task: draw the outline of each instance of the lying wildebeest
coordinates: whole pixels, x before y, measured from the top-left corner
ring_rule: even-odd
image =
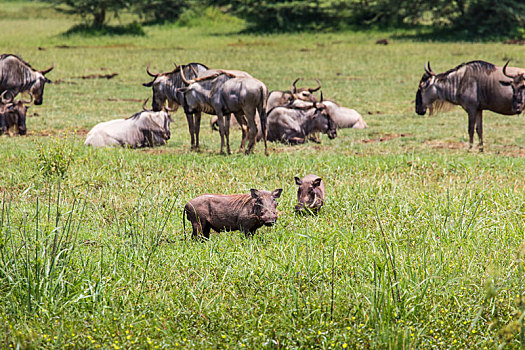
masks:
[[[363,129],[368,127],[362,116],[358,112],[353,109],[348,108],[339,106],[338,104],[332,101],[325,100],[323,103],[326,107],[328,111],[335,123],[338,128],[346,128]]]
[[[95,126],[88,134],[84,145],[96,147],[115,146],[123,146],[132,148],[151,147],[165,144],[170,137],[169,123],[173,121],[166,111],[154,112],[145,108],[146,101],[143,105],[143,111],[139,112],[126,119],[118,119],[100,123]]]
[[[337,128],[326,107],[322,102],[314,102],[313,107],[308,109],[300,108],[295,108],[277,107],[269,111],[267,118],[267,137],[268,141],[277,141],[285,143],[295,144],[304,143],[314,133],[319,132],[327,134],[330,139],[337,137]]]
[[[289,106],[295,101],[299,100],[309,102],[316,102],[316,98],[313,93],[321,89],[321,84],[319,80],[315,79],[318,84],[318,88],[296,88],[296,83],[302,78],[298,78],[292,83],[292,87],[291,91],[283,91],[277,90],[269,92],[268,101],[266,107],[267,111],[279,106]]]
[[[500,83],[505,86],[512,86],[513,96],[512,108],[515,113],[520,114],[524,110],[525,100],[525,73],[520,73],[513,75],[509,75],[506,70],[509,63],[509,61],[503,66],[503,72],[505,76],[512,79],[511,81],[501,81]]]
[[[487,110],[506,115],[517,114],[513,107],[513,96],[511,87],[504,86],[499,82],[507,80],[500,67],[484,61],[472,61],[460,65],[450,70],[440,74],[435,74],[431,68],[429,62],[425,65],[425,72],[421,78],[416,96],[415,105],[416,113],[423,116],[428,108],[438,111],[446,103],[460,105],[468,114],[469,145],[472,149],[475,128],[479,138],[479,151],[483,152],[482,110]],[[524,69],[508,67],[509,74],[525,73]]]
[[[191,200],[185,205],[184,209],[185,217],[191,222],[193,229],[192,237],[195,238],[202,234],[208,240],[211,228],[216,232],[241,230],[246,236],[253,235],[257,229],[264,225],[269,226],[274,225],[278,217],[278,213],[276,209],[278,203],[276,201],[282,193],[282,189],[277,189],[272,192],[254,189],[250,189],[250,194],[226,195],[210,194],[202,195]]]
[[[29,107],[25,104],[29,104],[33,101],[32,95],[30,95],[31,99],[29,101],[21,100],[15,101],[11,100],[7,100],[3,97],[6,95],[7,91],[5,91],[1,97],[2,102],[0,104],[0,135],[7,132],[10,128],[16,128],[19,135],[26,135],[27,131],[26,123],[26,119],[27,111]]]
[[[41,105],[43,101],[43,95],[45,83],[52,83],[49,79],[44,76],[54,68],[54,65],[46,70],[37,71],[31,67],[28,63],[18,56],[11,54],[2,54],[0,57],[0,92],[9,91],[14,98],[18,93],[29,92],[35,99],[35,105]]]
[[[305,211],[303,210],[308,209],[314,212],[318,212],[324,204],[325,194],[325,189],[324,184],[321,178],[317,175],[309,174],[302,178],[296,177],[294,178],[296,183],[299,187],[297,193],[298,204],[294,207],[297,212]]]
[[[177,89],[176,98],[177,103],[181,104],[187,113],[194,113],[198,111],[218,115],[219,130],[221,137],[221,153],[224,153],[224,144],[226,139],[227,154],[230,154],[229,135],[229,128],[230,114],[234,114],[240,125],[244,124],[243,115],[248,127],[246,138],[243,131],[241,146],[242,150],[248,137],[249,141],[245,154],[250,154],[256,142],[257,130],[255,119],[256,112],[258,112],[265,146],[265,153],[268,154],[266,140],[266,113],[265,109],[268,92],[266,86],[257,79],[250,77],[239,77],[225,71],[218,71],[213,75],[187,81],[181,69],[181,77],[188,87]]]

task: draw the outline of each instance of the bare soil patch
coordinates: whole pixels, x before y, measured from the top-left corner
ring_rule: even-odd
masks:
[[[377,138],[368,139],[364,139],[359,142],[364,143],[384,142],[392,140],[397,138],[401,138],[411,136],[411,134],[407,134],[404,133],[400,134],[386,134],[381,136]]]

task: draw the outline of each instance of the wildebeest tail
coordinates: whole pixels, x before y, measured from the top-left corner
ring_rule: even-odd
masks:
[[[259,115],[261,125],[261,129],[264,141],[265,149],[265,154],[268,155],[267,144],[267,122],[266,107],[268,99],[269,94],[267,89],[265,85],[260,86],[260,93],[262,98],[260,99],[259,104],[257,108]]]

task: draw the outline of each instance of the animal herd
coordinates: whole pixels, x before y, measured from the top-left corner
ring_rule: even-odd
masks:
[[[202,113],[213,115],[212,124],[218,128],[221,139],[221,153],[231,153],[229,135],[232,115],[242,134],[240,150],[250,155],[257,141],[263,140],[268,155],[267,141],[295,144],[319,140],[318,133],[326,133],[330,139],[337,137],[337,128],[351,128],[362,129],[368,127],[361,115],[353,109],[342,107],[334,101],[324,100],[320,81],[314,88],[296,88],[299,78],[293,82],[291,90],[268,92],[266,85],[246,72],[235,70],[211,69],[200,63],[188,63],[165,73],[151,73],[149,64],[145,72],[154,79],[142,85],[152,88],[152,109],[147,109],[145,100],[141,111],[128,118],[113,120],[97,124],[88,134],[85,145],[100,147],[106,146],[151,147],[165,144],[170,138],[171,113],[182,107],[187,119],[192,150],[199,148],[199,136]],[[435,73],[427,62],[415,98],[416,114],[424,115],[428,109],[431,115],[449,104],[460,105],[468,114],[469,146],[473,145],[474,131],[479,135],[479,151],[483,151],[482,111],[489,110],[503,115],[520,114],[525,106],[525,69],[508,66],[509,61],[502,67],[483,61],[471,61],[439,74]],[[242,230],[247,236],[263,225],[273,225],[277,219],[277,199],[281,196],[282,188],[272,192],[252,189],[249,194],[229,195],[203,195],[190,200],[184,208],[185,216],[191,223],[194,237],[202,236],[207,238],[211,229],[218,231]],[[45,83],[52,83],[46,76],[55,66],[39,71],[34,69],[20,57],[12,54],[2,54],[0,58],[0,134],[14,127],[21,136],[27,133],[25,122],[28,103],[42,104]],[[301,179],[296,177],[298,204],[294,207],[298,211],[317,212],[325,202],[325,190],[323,180],[318,175],[308,175]],[[30,100],[14,100],[19,93],[29,93]]]

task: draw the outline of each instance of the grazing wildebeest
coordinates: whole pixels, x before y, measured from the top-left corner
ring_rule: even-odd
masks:
[[[198,111],[218,115],[219,130],[221,137],[221,153],[224,153],[224,144],[226,139],[227,154],[230,154],[229,135],[230,114],[234,114],[240,125],[247,124],[247,136],[242,135],[241,150],[247,139],[250,139],[245,153],[250,154],[256,142],[257,130],[255,119],[256,111],[259,115],[265,146],[265,154],[268,154],[266,140],[266,113],[265,109],[268,92],[266,86],[257,79],[250,77],[239,77],[225,71],[217,71],[214,75],[187,80],[181,69],[181,77],[188,87],[177,89],[176,98],[177,102],[182,105],[186,113],[194,113]]]
[[[512,86],[513,96],[512,108],[515,113],[520,114],[524,110],[525,100],[525,73],[519,73],[515,75],[509,75],[506,70],[509,63],[509,61],[503,66],[503,72],[505,76],[511,78],[511,81],[501,81],[500,83],[505,86]]]
[[[353,109],[348,108],[339,106],[338,104],[332,101],[324,100],[323,104],[327,107],[328,111],[335,123],[338,128],[346,128],[363,129],[368,127],[362,116],[358,112]]]
[[[434,73],[428,61],[425,66],[425,72],[421,78],[416,96],[415,106],[416,112],[420,115],[425,115],[427,108],[438,110],[446,103],[461,106],[468,114],[469,147],[472,148],[475,129],[479,138],[479,151],[483,152],[482,110],[489,110],[500,114],[509,115],[518,113],[513,108],[513,96],[511,87],[501,85],[499,81],[505,81],[506,77],[501,68],[485,61],[472,61],[458,66],[441,74]],[[508,67],[509,74],[525,73],[524,69]]]
[[[185,205],[184,209],[185,217],[191,222],[193,229],[192,237],[196,238],[201,235],[208,239],[211,229],[217,232],[241,230],[247,237],[254,234],[256,230],[264,225],[269,226],[274,225],[278,217],[278,213],[276,209],[278,203],[276,201],[282,193],[282,189],[277,189],[272,192],[254,189],[251,189],[249,194],[228,195],[210,194],[202,195],[191,200]]]
[[[8,91],[5,91],[2,95],[0,106],[0,135],[7,132],[10,128],[16,128],[19,135],[26,135],[27,131],[26,123],[26,119],[27,111],[29,107],[25,104],[29,104],[33,101],[32,95],[30,95],[31,99],[28,101],[23,100],[13,101],[12,99],[8,101],[4,99],[5,93]]]
[[[100,123],[95,126],[88,134],[84,145],[96,147],[115,146],[123,146],[132,148],[151,147],[165,144],[170,137],[170,132],[169,125],[172,120],[168,113],[165,111],[154,112],[145,108],[145,102],[143,106],[143,111],[137,113],[126,119],[118,119]]]
[[[325,187],[323,182],[321,178],[317,175],[309,174],[302,178],[296,177],[294,178],[296,183],[299,187],[297,193],[298,204],[294,207],[297,212],[301,212],[307,209],[311,210],[313,212],[318,212],[324,204],[325,196]]]
[[[303,143],[314,133],[319,132],[327,134],[330,139],[337,137],[337,133],[336,126],[325,105],[321,102],[313,102],[314,107],[309,109],[297,108],[277,107],[269,111],[267,118],[267,137],[268,141],[277,141],[285,143],[296,144]]]
[[[49,79],[44,76],[48,73],[55,67],[53,66],[45,70],[38,71],[34,69],[20,57],[12,54],[2,54],[0,57],[0,92],[9,91],[14,98],[18,93],[29,92],[33,96],[35,105],[41,105],[43,101],[43,95],[45,83],[52,83]]]

